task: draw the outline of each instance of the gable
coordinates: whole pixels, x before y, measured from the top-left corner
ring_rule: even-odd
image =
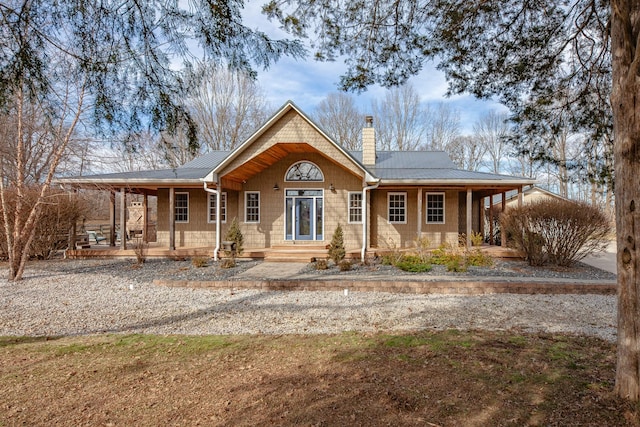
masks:
[[[363,179],[371,178],[363,166],[329,137],[325,134],[309,119],[289,102],[280,112],[261,129],[233,152],[212,172],[218,177],[223,186],[236,187],[292,153],[317,153],[333,162],[349,173]],[[213,178],[211,173],[208,178]]]

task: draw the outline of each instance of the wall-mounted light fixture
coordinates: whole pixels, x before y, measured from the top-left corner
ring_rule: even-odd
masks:
[[[329,187],[330,192],[331,191],[335,191],[335,188],[333,183],[331,183]]]
[[[280,189],[278,184],[276,182],[273,187],[274,192],[275,191],[279,191],[279,189]]]

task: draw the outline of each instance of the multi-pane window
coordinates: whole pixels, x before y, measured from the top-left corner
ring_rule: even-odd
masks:
[[[391,192],[393,193],[388,193],[388,221],[391,223],[406,223],[406,193],[395,193]]]
[[[441,224],[445,223],[445,197],[444,193],[427,193],[426,198],[426,223],[434,223]]]
[[[175,199],[174,214],[175,222],[185,223],[189,222],[189,193],[175,193]]]
[[[260,222],[260,192],[245,192],[245,222]]]
[[[349,194],[349,208],[348,206],[349,214],[349,218],[348,223],[362,223],[362,193],[358,192],[353,192]]]
[[[316,181],[320,182],[324,180],[322,172],[316,165],[310,162],[306,161],[301,161],[292,165],[287,172],[285,176],[285,181]]]
[[[217,194],[209,194],[209,214],[208,221],[212,223],[212,222],[216,222],[216,212]],[[226,223],[226,213],[227,197],[227,193],[221,193],[221,201],[220,212],[221,222]]]

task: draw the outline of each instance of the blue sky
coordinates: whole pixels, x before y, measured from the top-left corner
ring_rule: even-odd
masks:
[[[342,62],[318,62],[311,59],[297,61],[290,58],[283,58],[268,70],[258,70],[258,81],[271,104],[276,108],[291,100],[305,112],[311,114],[319,103],[329,94],[337,91],[340,76],[346,68]],[[447,87],[444,74],[435,69],[435,64],[428,63],[420,74],[412,78],[411,82],[420,96],[421,102],[435,106],[440,103],[446,103],[460,113],[461,125],[464,133],[468,133],[477,119],[490,110],[507,111],[504,107],[495,102],[478,100],[469,95],[444,97]],[[279,29],[277,23],[268,21],[260,12],[263,1],[248,1],[244,14],[246,26],[261,30],[274,38],[292,38]],[[384,99],[385,89],[374,85],[362,94],[352,94],[363,113],[370,113],[371,100],[380,100]]]

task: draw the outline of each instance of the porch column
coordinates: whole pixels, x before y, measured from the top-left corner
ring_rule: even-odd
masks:
[[[472,191],[469,187],[467,190],[466,205],[466,243],[467,249],[471,247],[472,220]]]
[[[507,244],[507,238],[502,221],[501,222],[501,227],[500,225],[501,235],[501,246],[506,248]],[[502,192],[501,195],[502,199],[501,208],[501,212],[503,215],[506,209],[506,192]]]
[[[523,205],[523,195],[522,186],[519,186],[518,189],[518,206],[520,209]]]
[[[175,214],[174,210],[175,210],[175,188],[169,188],[169,210],[168,208],[169,214],[169,250],[175,250]]]
[[[109,243],[110,247],[116,247],[116,197],[115,190],[111,190],[109,198],[110,207],[109,212],[110,227],[109,236]]]
[[[423,217],[423,189],[419,187],[418,191],[417,200],[417,238],[421,238]]]
[[[490,245],[494,245],[494,230],[493,215],[493,211],[494,197],[493,193],[490,197],[489,216],[489,233],[490,231],[489,241]]]
[[[143,211],[142,238],[142,242],[146,244],[147,242],[148,244],[148,234],[147,230],[148,226],[148,195],[145,193],[143,196]]]
[[[485,223],[484,206],[486,199],[485,197],[481,197],[479,200],[479,233],[483,236],[483,240],[484,242]]]
[[[123,186],[120,191],[121,191],[121,198],[120,221],[120,226],[121,250],[126,250],[127,246],[126,242],[127,240],[126,219],[126,190]]]

